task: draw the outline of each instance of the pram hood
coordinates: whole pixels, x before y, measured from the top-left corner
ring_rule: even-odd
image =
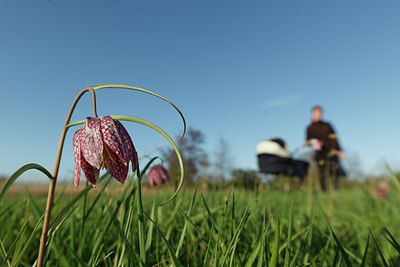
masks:
[[[286,149],[285,142],[280,138],[277,138],[266,141],[263,141],[258,143],[256,148],[259,168],[260,172],[268,174],[293,174],[300,177],[302,179],[306,176],[308,168],[308,162],[300,160],[296,160],[291,157],[291,153]]]
[[[290,152],[289,152],[285,146],[285,142],[281,139],[280,138],[276,138],[266,141],[262,141],[258,143],[256,149],[257,155],[266,154],[274,155],[280,157],[286,158],[290,158],[291,156]]]

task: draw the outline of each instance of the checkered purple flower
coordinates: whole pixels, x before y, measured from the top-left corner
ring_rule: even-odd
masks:
[[[88,117],[85,122],[82,128],[75,132],[73,139],[73,143],[75,163],[74,176],[75,176],[74,183],[76,188],[79,184],[81,168],[90,184],[96,185],[99,174],[101,168],[106,168],[109,174],[123,184],[127,177],[129,168],[129,161],[132,161],[132,171],[135,171],[137,167],[137,153],[130,137],[128,133],[121,123],[117,120],[112,119],[110,116],[99,118]]]
[[[156,165],[149,171],[148,176],[149,182],[151,187],[158,186],[159,186],[170,181],[170,179],[168,173],[165,168],[161,165]]]

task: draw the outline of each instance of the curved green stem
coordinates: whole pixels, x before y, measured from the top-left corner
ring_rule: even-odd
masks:
[[[106,84],[102,85],[98,85],[85,88],[77,95],[70,109],[63,127],[57,151],[55,165],[52,177],[54,178],[50,180],[47,202],[46,205],[46,212],[44,220],[42,234],[40,240],[40,244],[37,265],[39,267],[43,265],[45,254],[46,247],[47,235],[51,213],[52,206],[54,195],[57,179],[61,158],[63,148],[67,131],[70,126],[66,127],[69,123],[73,112],[79,100],[84,93],[88,91],[92,92],[92,99],[93,111],[94,117],[97,117],[96,102],[95,94],[94,90],[106,88],[121,88],[139,91],[150,94],[162,99],[170,104],[177,110],[181,117],[183,121],[184,126],[184,130],[181,139],[182,139],[185,133],[186,129],[186,123],[182,113],[180,111],[172,102],[165,98],[159,95],[147,90],[140,88],[130,86],[115,84]],[[173,143],[173,146],[176,151],[178,151],[176,146],[166,133],[153,124],[146,122],[147,123],[142,123],[154,129],[158,128],[157,131],[162,132],[164,136],[168,136],[168,140]],[[176,195],[180,187],[179,187],[171,198],[165,204],[172,200]],[[182,175],[181,176],[181,184],[183,180],[183,164],[181,164]],[[181,161],[180,153],[178,152],[178,157]]]
[[[0,203],[4,195],[15,181],[20,176],[25,172],[31,169],[35,169],[43,173],[44,174],[51,180],[53,179],[52,175],[42,166],[38,164],[34,163],[29,163],[31,164],[27,164],[18,169],[14,174],[10,176],[4,184],[1,191],[0,196]]]
[[[53,174],[49,184],[48,196],[46,206],[46,210],[40,242],[38,257],[37,266],[40,267],[43,265],[46,249],[47,235],[50,221],[51,213],[55,190],[58,174],[61,158],[61,157],[66,135],[68,128],[65,126],[69,123],[74,110],[79,100],[85,92],[89,91],[92,93],[93,107],[93,112],[95,117],[97,117],[96,104],[95,93],[93,88],[85,88],[78,94],[72,104],[63,127],[59,142]]]
[[[185,119],[183,115],[176,105],[166,98],[148,90],[142,88],[125,85],[117,84],[101,84],[103,85],[90,86],[95,90],[109,88],[116,88],[134,90],[146,93],[157,97],[169,103],[179,114],[182,120],[184,128],[183,131],[182,135],[179,141],[182,140],[185,134],[186,130],[186,123]]]
[[[175,191],[174,193],[165,203],[161,204],[161,206],[166,204],[173,200],[176,196],[180,190],[183,184],[184,170],[183,161],[181,155],[177,146],[171,137],[165,132],[160,128],[154,124],[143,119],[135,117],[118,115],[112,115],[111,117],[116,120],[128,121],[133,122],[139,123],[147,126],[155,130],[165,137],[169,142],[173,148],[178,158],[180,169],[180,177],[178,186]],[[83,119],[82,121],[73,122],[73,123],[67,125],[65,128],[68,128],[74,126],[79,125],[84,123]]]

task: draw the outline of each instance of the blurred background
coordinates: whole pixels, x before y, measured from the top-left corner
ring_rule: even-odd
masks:
[[[386,174],[385,161],[395,170],[399,170],[400,100],[400,1],[319,1],[315,0],[305,1],[130,1],[26,1],[1,1],[0,6],[0,122],[0,176],[7,177],[24,164],[34,162],[41,164],[52,172],[59,138],[65,118],[75,96],[86,86],[107,83],[117,83],[140,87],[153,91],[173,101],[182,111],[188,123],[189,133],[183,146],[192,148],[184,151],[197,167],[195,175],[217,179],[232,179],[233,171],[257,171],[256,144],[261,141],[280,136],[285,140],[289,151],[297,151],[303,144],[312,106],[317,105],[324,107],[324,119],[332,124],[339,136],[339,142],[348,155],[344,167],[348,169],[351,179],[357,179]],[[183,129],[178,113],[166,103],[149,95],[117,89],[97,91],[98,115],[129,115],[143,118],[156,124],[177,140]],[[168,156],[168,143],[155,131],[138,124],[124,123],[131,135],[139,155]],[[61,164],[60,179],[72,183],[73,171],[72,135],[79,128],[73,128],[68,132]],[[77,121],[92,115],[91,98],[88,93],[81,100],[72,119]],[[35,172],[27,172],[20,181],[47,182],[46,178]]]

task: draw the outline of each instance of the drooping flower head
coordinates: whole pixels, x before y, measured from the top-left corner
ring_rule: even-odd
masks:
[[[149,182],[151,187],[158,186],[159,186],[170,181],[170,179],[168,173],[165,168],[161,165],[156,165],[149,171],[148,176]]]
[[[137,153],[130,137],[128,133],[121,123],[117,120],[112,119],[109,115],[105,117],[97,118],[87,117],[82,128],[75,132],[73,139],[73,143],[75,163],[74,174],[75,177],[74,182],[76,188],[79,184],[81,168],[90,184],[96,185],[99,174],[101,168],[106,168],[109,174],[123,184],[127,177],[129,168],[129,162],[132,161],[132,171],[135,171],[137,167]]]

